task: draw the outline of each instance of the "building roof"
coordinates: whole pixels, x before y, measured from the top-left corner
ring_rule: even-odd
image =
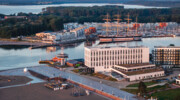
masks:
[[[180,46],[154,46],[154,48],[180,48]]]
[[[90,46],[85,48],[94,49],[102,49],[115,48],[149,48],[145,46],[96,46],[92,47]]]
[[[126,68],[133,67],[137,67],[149,65],[153,65],[156,66],[154,64],[146,63],[141,63],[137,64],[121,64],[117,66],[128,67]]]
[[[151,69],[146,69],[137,71],[127,72],[121,70],[115,69],[116,70],[122,72],[122,73],[127,75],[128,76],[136,75],[141,74],[151,73],[155,72],[164,71],[163,69],[158,67],[159,68]]]

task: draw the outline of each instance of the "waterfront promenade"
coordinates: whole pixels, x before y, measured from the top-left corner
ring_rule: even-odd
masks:
[[[97,90],[102,91],[111,95],[113,95],[122,99],[129,100],[136,100],[135,95],[129,93],[116,88],[111,87],[104,84],[102,84],[98,82],[94,81],[90,79],[85,78],[74,74],[59,70],[55,68],[44,66],[37,66],[35,67],[29,67],[28,69],[44,75],[50,77],[48,78],[58,77],[62,77],[75,82],[92,88]],[[6,71],[4,71],[0,72],[0,75],[18,75],[19,72],[19,75],[24,75],[22,76],[27,75],[28,77],[29,73],[24,73],[22,69],[18,69],[17,71],[10,70],[10,72]]]

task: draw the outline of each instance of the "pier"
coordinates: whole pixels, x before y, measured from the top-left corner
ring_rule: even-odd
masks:
[[[49,78],[59,77],[67,79],[67,81],[68,81],[79,86],[92,91],[102,95],[110,98],[116,100],[124,100],[122,99],[129,100],[136,100],[135,95],[129,93],[116,88],[111,87],[101,83],[94,81],[90,79],[85,78],[71,73],[69,73],[65,71],[59,70],[55,68],[51,67],[41,66],[37,66],[39,67],[33,67],[28,69],[32,71],[48,77]]]

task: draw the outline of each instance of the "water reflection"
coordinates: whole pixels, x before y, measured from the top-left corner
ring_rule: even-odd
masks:
[[[0,48],[5,50],[9,50],[14,49],[15,50],[22,49],[30,47],[31,46],[23,45],[0,45]]]
[[[85,47],[88,46],[92,46],[96,44],[96,41],[85,41],[84,45]]]
[[[1,62],[0,66],[0,70],[7,69],[15,68],[32,66],[39,65],[38,61],[41,59],[42,60],[47,60],[51,59],[57,55],[60,54],[61,50],[61,46],[51,47],[50,48],[57,48],[51,52],[47,53],[47,49],[49,48],[43,48],[34,49],[30,50],[30,49],[24,47],[14,46],[10,46],[5,48],[1,46],[0,49],[0,62]],[[175,46],[180,46],[180,37],[173,38],[169,37],[167,38],[146,38],[141,41],[133,42],[125,42],[115,43],[103,44],[99,44],[99,41],[85,42],[77,43],[69,45],[66,45],[64,48],[64,53],[68,54],[69,56],[68,60],[69,59],[77,59],[84,58],[84,47],[87,46],[133,46],[138,45],[138,46],[142,45],[147,46],[150,48],[150,53],[154,46],[167,46],[170,44],[175,44]]]
[[[46,50],[47,53],[54,52],[56,51],[56,47],[50,46],[52,47],[47,47]]]

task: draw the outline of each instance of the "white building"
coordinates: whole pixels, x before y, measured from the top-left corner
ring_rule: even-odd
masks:
[[[90,68],[94,68],[95,72],[110,72],[113,65],[122,64],[131,64],[144,63],[148,63],[149,61],[149,49],[150,48],[141,46],[129,47],[124,47],[121,46],[117,47],[85,47],[85,65]]]
[[[52,33],[51,31],[46,31],[42,32],[36,33],[36,36],[41,38],[46,37]]]
[[[180,86],[180,73],[178,77],[176,80],[176,84],[179,84]]]
[[[69,31],[72,33],[74,33],[76,38],[84,36],[84,32],[85,34],[84,30],[90,27],[84,26],[80,27],[79,27]]]
[[[134,81],[138,80],[149,79],[153,78],[160,77],[164,76],[164,71],[161,67],[157,67],[153,64],[145,63],[141,63],[143,64],[130,64],[114,65],[111,69],[111,71],[121,75],[124,78],[128,81]]]
[[[42,40],[48,42],[54,42],[56,40],[56,36],[58,32],[51,32],[47,33],[45,37],[42,37]]]
[[[65,24],[64,25],[64,29],[67,30],[71,30],[77,28],[81,26],[81,24],[75,23],[67,23]]]

